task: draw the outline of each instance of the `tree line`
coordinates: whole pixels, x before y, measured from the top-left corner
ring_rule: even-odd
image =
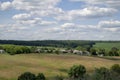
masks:
[[[43,46],[56,47],[63,47],[74,48],[78,46],[84,46],[82,47],[86,46],[91,47],[96,43],[94,41],[90,41],[76,40],[47,40],[33,41],[26,41],[12,40],[0,40],[0,44],[10,44],[19,45],[32,46]]]

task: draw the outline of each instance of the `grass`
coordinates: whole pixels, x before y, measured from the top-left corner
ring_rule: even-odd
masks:
[[[103,42],[101,43],[97,43],[93,46],[97,48],[103,48],[107,50],[105,51],[110,51],[112,47],[116,47],[116,48],[120,49],[120,42],[110,43],[109,43],[105,42],[107,43]]]
[[[87,70],[89,73],[93,71],[95,69],[93,68],[104,66],[104,67],[108,67],[108,69],[111,65],[116,64],[120,64],[120,57],[114,57],[110,58],[112,57],[107,58],[93,57],[86,56],[70,55],[66,55],[60,54],[62,55],[50,54],[27,54],[13,55],[13,56],[6,54],[0,54],[0,80],[17,80],[17,77],[24,72],[29,71],[34,73],[37,74],[40,72],[43,72],[47,78],[54,77],[52,76],[60,75],[67,76],[67,70],[72,66],[76,64],[80,64],[84,65],[87,69]]]

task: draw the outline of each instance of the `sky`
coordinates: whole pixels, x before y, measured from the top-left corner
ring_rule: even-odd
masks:
[[[120,0],[0,0],[0,39],[3,40],[120,40]]]

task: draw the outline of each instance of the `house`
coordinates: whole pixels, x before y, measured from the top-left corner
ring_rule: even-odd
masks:
[[[102,57],[104,56],[104,54],[100,54],[97,56]]]
[[[63,53],[68,53],[68,51],[67,50],[61,49],[60,52]]]
[[[36,53],[42,53],[44,51],[40,49],[36,49],[35,52]]]
[[[88,56],[90,56],[91,55],[89,51],[85,51],[84,50],[83,55]]]
[[[71,49],[66,51],[69,53],[73,53],[73,50]]]
[[[5,53],[5,51],[1,49],[0,50],[0,54]]]
[[[83,55],[83,52],[78,50],[74,50],[73,53],[76,54]]]

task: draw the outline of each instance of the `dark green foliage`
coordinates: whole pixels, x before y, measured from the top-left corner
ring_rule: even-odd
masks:
[[[120,80],[120,71],[119,73],[120,69],[120,65],[118,64],[113,65],[110,69],[104,67],[96,68],[92,74],[86,74],[86,68],[82,65],[75,65],[71,67],[68,73],[69,77],[67,78],[66,76],[66,78],[60,75],[58,75],[54,77],[51,78],[51,80]],[[46,79],[43,73],[39,73],[36,77],[33,73],[27,72],[26,72],[22,74],[18,77],[18,80],[46,80]]]
[[[56,47],[64,47],[68,48],[66,47],[72,48],[76,48],[78,46],[88,46],[92,47],[95,43],[94,41],[89,41],[75,40],[48,40],[34,41],[22,41],[8,40],[0,40],[0,44],[11,44],[18,45],[31,46],[43,46]]]
[[[96,69],[95,70],[92,76],[91,75],[92,79],[93,80],[120,80],[120,75],[119,70],[120,72],[120,66],[117,64],[116,64],[112,66],[110,70],[104,67],[103,67]]]
[[[35,53],[37,49],[37,47],[35,46],[33,46],[30,48],[32,53]]]
[[[101,54],[105,56],[106,54],[106,53],[105,49],[99,49],[98,54],[101,55]]]
[[[82,79],[84,76],[86,72],[86,68],[82,65],[75,65],[71,67],[68,73],[69,77],[75,79]]]
[[[17,54],[26,53],[27,54],[31,52],[30,50],[31,49],[25,46],[21,46],[13,45],[4,45],[3,48],[6,52],[12,55]]]
[[[119,55],[118,51],[120,50],[115,47],[114,47],[110,49],[112,50],[109,51],[109,56],[119,56]]]
[[[2,45],[1,47],[0,45],[0,49],[3,49]]]
[[[18,77],[18,80],[36,80],[36,76],[32,73],[30,72],[26,72],[22,74]]]
[[[45,80],[45,77],[43,73],[39,73],[36,77],[36,80]]]
[[[54,80],[64,80],[64,78],[65,77],[61,76],[58,75],[54,77]]]
[[[94,71],[92,78],[93,76],[93,79],[91,80],[111,80],[110,73],[109,69],[102,67],[97,69]]]
[[[59,50],[55,50],[55,54],[59,54],[58,55],[60,54]]]
[[[120,65],[118,64],[114,64],[111,68],[112,71],[117,73],[120,74]]]
[[[76,50],[86,51],[88,49],[83,47],[79,46],[75,48],[77,49]]]
[[[91,55],[97,55],[97,50],[95,48],[91,48],[90,51]]]

